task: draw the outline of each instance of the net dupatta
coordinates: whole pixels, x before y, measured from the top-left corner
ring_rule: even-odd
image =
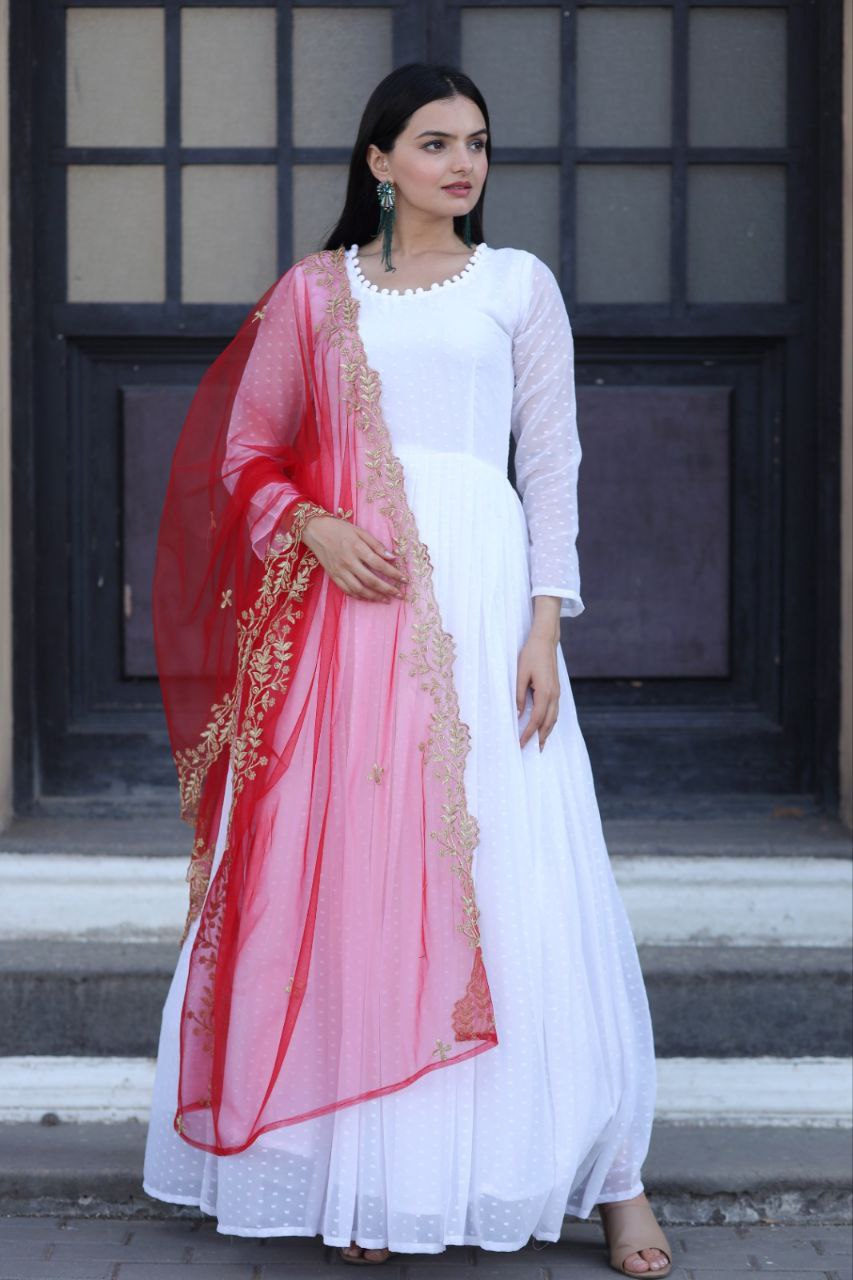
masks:
[[[471,736],[461,717],[453,678],[454,640],[442,627],[427,546],[421,542],[382,411],[380,377],[367,363],[342,247],[303,258],[271,287],[200,382],[175,451],[158,541],[154,586],[155,645],[184,816],[195,828],[185,940],[195,927],[181,1018],[178,1099],[174,1127],[187,1143],[222,1156],[242,1151],[265,1132],[404,1087],[424,1074],[497,1045],[493,1004],[483,960],[472,868],[479,828],[467,805],[464,774]],[[380,538],[409,578],[405,597],[383,604],[349,597],[334,584],[300,538],[305,523],[319,510],[350,520]],[[224,848],[212,875],[214,849],[224,823]]]

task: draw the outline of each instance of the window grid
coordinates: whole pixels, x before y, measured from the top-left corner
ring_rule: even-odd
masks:
[[[787,0],[622,0],[564,0],[561,11],[560,143],[553,147],[493,147],[492,164],[557,165],[560,173],[559,258],[557,269],[568,305],[592,333],[618,309],[655,329],[657,324],[690,323],[702,313],[713,326],[717,312],[725,311],[727,331],[741,319],[777,333],[797,324],[785,304],[687,303],[687,185],[689,164],[781,164],[787,172],[786,278],[788,303],[796,303],[804,291],[798,258],[792,251],[791,228],[799,223],[806,194],[793,179],[806,164],[791,136],[797,125],[795,68],[802,76],[804,59],[792,60],[791,51],[808,26],[796,5]],[[167,316],[192,313],[200,304],[181,303],[181,168],[189,164],[267,164],[276,166],[278,206],[277,251],[280,272],[292,262],[293,242],[292,168],[296,165],[343,165],[349,157],[349,147],[295,147],[292,142],[292,96],[280,88],[290,83],[292,10],[297,7],[378,7],[392,10],[394,64],[414,58],[458,61],[462,9],[549,8],[540,0],[410,0],[337,0],[336,4],[305,5],[289,0],[132,0],[127,7],[160,9],[164,11],[166,143],[163,147],[66,147],[64,109],[52,112],[51,160],[64,179],[68,164],[162,164],[165,168],[166,302],[155,305]],[[788,139],[785,147],[688,146],[688,38],[691,9],[775,9],[786,13],[788,26]],[[278,77],[277,112],[278,142],[275,147],[182,147],[180,143],[180,26],[182,8],[243,8],[275,9]],[[576,65],[578,13],[583,10],[614,8],[668,8],[672,16],[671,146],[667,147],[583,147],[577,143]],[[668,164],[670,171],[670,303],[578,303],[575,263],[577,165]],[[46,0],[64,49],[64,14],[72,8],[121,8],[121,0]],[[153,319],[151,304],[66,303],[80,314],[130,308]],[[210,304],[206,312],[229,311],[230,304]]]

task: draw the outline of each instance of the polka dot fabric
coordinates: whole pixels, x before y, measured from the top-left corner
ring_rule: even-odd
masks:
[[[548,267],[532,254],[526,255],[526,310],[513,340],[514,389],[511,430],[516,442],[515,464],[516,484],[522,499],[530,533],[532,593],[562,596],[561,616],[575,616],[583,610],[576,542],[578,531],[577,483],[581,452],[577,425],[574,368],[574,345],[570,323],[557,281]]]
[[[428,545],[442,621],[455,640],[454,674],[462,718],[472,731],[465,777],[468,804],[481,829],[474,865],[483,954],[492,992],[499,1044],[488,1053],[429,1074],[397,1092],[262,1135],[248,1150],[232,1157],[216,1157],[183,1143],[172,1127],[177,1087],[179,1018],[195,924],[183,947],[165,1004],[145,1157],[144,1188],[157,1199],[201,1206],[223,1232],[245,1236],[316,1235],[331,1245],[358,1244],[414,1253],[438,1253],[450,1244],[474,1244],[493,1251],[517,1251],[531,1238],[556,1241],[566,1212],[586,1218],[597,1201],[629,1198],[639,1192],[654,1110],[655,1066],[648,1006],[632,933],[609,865],[591,771],[562,651],[558,651],[560,716],[541,754],[535,734],[522,750],[518,741],[533,701],[517,716],[514,693],[518,653],[529,631],[536,591],[561,596],[564,613],[580,613],[574,490],[580,453],[575,420],[572,333],[556,281],[546,265],[527,251],[481,247],[470,269],[419,294],[376,291],[358,274],[355,246],[346,261],[368,360],[381,376],[383,408],[421,537]],[[511,432],[515,436],[518,495],[506,477]]]

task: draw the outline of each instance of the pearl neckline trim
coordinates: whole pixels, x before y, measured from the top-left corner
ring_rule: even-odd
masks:
[[[357,244],[351,245],[347,255],[359,285],[366,291],[380,296],[395,297],[409,297],[432,294],[461,283],[468,277],[482,258],[487,247],[484,240],[476,248],[466,264],[460,272],[442,281],[434,282],[428,287],[407,288],[403,291],[386,287],[382,288],[365,277],[359,264]]]

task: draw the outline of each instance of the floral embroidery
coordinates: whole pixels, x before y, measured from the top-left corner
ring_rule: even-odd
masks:
[[[186,875],[186,879],[189,884],[189,907],[180,943],[181,947],[186,939],[193,921],[201,911],[206,894],[213,862],[213,851],[202,837],[196,837]]]
[[[464,919],[458,926],[476,953],[464,996],[455,1003],[452,1021],[457,1041],[481,1038],[495,1031],[482,956],[471,862],[479,836],[477,820],[467,810],[463,773],[470,744],[470,730],[461,719],[453,677],[454,640],[443,628],[432,584],[432,565],[405,495],[402,465],[394,453],[380,407],[381,385],[378,373],[369,367],[357,326],[359,303],[350,295],[342,248],[319,252],[306,260],[306,268],[320,273],[323,285],[332,286],[324,320],[317,327],[340,352],[340,367],[357,427],[365,434],[366,495],[390,521],[396,558],[406,567],[414,615],[412,652],[400,655],[434,701],[430,732],[420,747],[444,785],[446,798],[439,830],[430,833],[460,881]],[[245,785],[269,762],[261,750],[263,720],[268,709],[288,687],[292,644],[287,638],[301,612],[298,608],[319,560],[306,547],[300,557],[301,535],[312,516],[332,514],[308,500],[294,506],[289,531],[274,534],[265,558],[264,575],[256,602],[239,616],[237,674],[233,690],[211,708],[211,718],[197,747],[176,754],[183,817],[197,813],[204,776],[225,745],[230,744],[233,788],[222,863],[211,885],[212,851],[198,839],[188,874],[191,901],[184,936],[209,895],[210,903],[196,942],[210,975],[195,1009],[187,1008],[185,1016],[210,1052],[213,1041],[213,981],[230,857],[230,830],[236,803]],[[438,1039],[434,1052],[444,1060],[451,1046]],[[254,320],[262,319],[266,308],[256,311]],[[353,515],[338,508],[341,519]]]
[[[374,762],[368,774],[368,779],[377,783],[381,783],[384,772],[384,767],[375,762]]]
[[[284,693],[288,684],[292,644],[287,638],[301,612],[294,607],[303,597],[318,559],[306,551],[294,573],[299,550],[299,536],[311,513],[307,504],[300,504],[290,533],[277,535],[265,559],[265,571],[258,599],[249,609],[242,611],[239,624],[237,689],[244,691],[240,729],[231,742],[233,788],[232,809],[247,780],[255,780],[257,768],[267,764],[267,757],[260,753],[261,726],[274,695]]]
[[[468,812],[464,784],[465,761],[470,748],[470,729],[461,719],[452,670],[455,648],[452,636],[444,630],[433,587],[432,566],[427,546],[420,540],[414,515],[405,495],[403,466],[393,450],[390,434],[381,411],[381,379],[369,365],[357,324],[360,303],[352,297],[346,272],[344,247],[319,252],[306,259],[306,269],[318,273],[321,283],[330,289],[325,318],[315,329],[340,351],[340,366],[347,393],[344,397],[365,437],[364,461],[367,472],[366,495],[389,520],[397,562],[406,567],[409,582],[408,597],[414,612],[412,652],[399,655],[435,702],[429,737],[420,747],[444,785],[446,798],[439,830],[431,832],[441,856],[448,856],[461,885],[463,921],[457,926],[477,953],[465,995],[457,1003],[453,1020],[457,1040],[474,1038],[494,1029],[494,1017],[484,1017],[489,1005],[488,987],[480,949],[479,916],[472,873],[473,853],[480,837],[476,818]]]
[[[491,996],[481,950],[477,949],[473,968],[464,999],[457,1002],[452,1015],[452,1022],[456,1040],[463,1041],[480,1037],[484,1026],[494,1028],[494,1021],[491,1000]]]
[[[238,619],[237,675],[232,693],[216,707],[198,748],[180,753],[179,778],[182,788],[182,810],[197,807],[206,771],[225,745],[230,743],[233,789],[227,829],[223,874],[229,861],[228,843],[235,804],[245,785],[269,761],[260,749],[263,718],[276,697],[286,690],[290,673],[291,643],[287,638],[301,612],[295,607],[302,600],[318,560],[306,549],[299,560],[302,533],[309,520],[318,513],[329,514],[323,507],[306,501],[295,505],[289,532],[275,534],[266,555],[264,574],[257,600]],[[182,942],[205,902],[212,864],[212,851],[198,837],[187,874],[191,886],[190,901]],[[209,1009],[187,1012],[206,1033],[213,1032]],[[219,937],[210,928],[198,942],[202,950],[215,951]],[[219,896],[224,896],[224,874],[213,883],[220,885]]]
[[[292,512],[290,533],[295,539],[300,539],[308,522],[315,516],[328,516],[332,514],[320,505],[309,501],[303,501],[295,505]],[[286,540],[288,535],[283,533],[276,533],[273,538],[273,545],[280,548],[289,545]]]
[[[220,601],[220,607],[223,608],[227,607],[233,603],[232,592],[232,588],[228,588],[223,590]]]
[[[197,815],[204,781],[210,767],[230,740],[233,725],[234,693],[232,692],[211,707],[211,717],[197,746],[177,751],[174,756],[178,777],[181,819],[189,822]]]
[[[255,312],[251,323],[255,323],[264,319],[266,312],[267,307],[265,305]]]

